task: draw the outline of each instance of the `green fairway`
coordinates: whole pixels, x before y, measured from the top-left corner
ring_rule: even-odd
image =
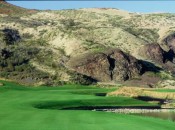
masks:
[[[156,104],[150,104],[145,102],[130,98],[124,97],[113,97],[95,96],[95,93],[103,93],[108,92],[114,89],[108,89],[91,87],[76,85],[66,85],[62,87],[55,87],[51,88],[45,87],[35,88],[27,87],[25,88],[21,86],[8,82],[4,82],[5,86],[0,86],[0,130],[138,130],[175,130],[175,123],[167,120],[155,119],[156,118],[145,117],[130,115],[102,112],[83,110],[60,110],[64,108],[84,106],[153,106]],[[39,110],[37,107],[44,108]]]

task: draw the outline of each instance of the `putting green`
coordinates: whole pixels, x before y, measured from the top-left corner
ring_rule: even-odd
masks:
[[[111,91],[113,89],[106,89],[90,87],[70,85],[67,85],[63,87],[51,88],[41,87],[43,88],[25,88],[15,84],[7,82],[4,82],[5,86],[0,87],[0,130],[138,130],[175,130],[175,123],[171,121],[139,116],[102,112],[83,110],[59,110],[66,107],[89,106],[141,106],[156,105],[154,104],[150,104],[145,102],[130,98],[122,97],[109,97],[95,96],[94,93],[102,93],[107,91]],[[43,105],[44,103],[44,107],[51,107],[51,109],[40,109],[36,108],[36,105]],[[58,109],[56,111],[55,107]]]

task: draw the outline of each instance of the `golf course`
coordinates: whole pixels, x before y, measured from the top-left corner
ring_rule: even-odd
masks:
[[[175,130],[175,123],[169,120],[165,120],[156,118],[114,113],[99,111],[85,110],[75,109],[82,107],[119,107],[134,107],[138,106],[147,107],[155,107],[159,105],[153,104],[127,97],[116,97],[100,96],[104,93],[110,92],[118,88],[98,88],[94,86],[70,85],[66,85],[54,87],[28,87],[5,81],[0,81],[4,85],[0,87],[0,129],[3,130],[115,130],[113,129],[122,130]]]

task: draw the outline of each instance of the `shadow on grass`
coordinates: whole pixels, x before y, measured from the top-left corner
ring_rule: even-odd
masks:
[[[93,110],[98,109],[98,110],[102,109],[100,110],[107,109],[119,109],[123,108],[123,109],[127,108],[128,109],[132,108],[143,109],[160,109],[160,106],[156,105],[141,105],[137,104],[125,105],[115,105],[111,103],[102,104],[98,104],[97,102],[97,106],[95,103],[92,104],[88,102],[84,102],[80,100],[75,100],[73,101],[58,101],[44,102],[33,105],[33,107],[37,108],[38,109],[45,109],[62,110]]]
[[[165,104],[166,99],[165,101],[165,99],[155,98],[147,96],[138,96],[138,97],[134,99],[136,99],[144,101],[148,101],[146,102],[151,101],[155,101],[159,102],[159,105]]]
[[[95,93],[95,96],[103,96],[101,97],[105,96],[104,97],[108,94],[106,93]]]

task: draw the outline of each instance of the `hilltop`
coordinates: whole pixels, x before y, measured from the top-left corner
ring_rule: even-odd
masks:
[[[1,0],[0,3],[0,14],[13,15],[18,14],[22,14],[23,13],[25,14],[35,12],[38,10],[30,10],[17,6],[13,5],[8,3],[3,0]]]
[[[175,30],[175,14],[165,13],[142,14],[134,13],[112,8],[94,8],[70,10],[60,10],[56,11],[48,10],[30,10],[15,6],[2,1],[0,3],[0,55],[0,77],[7,79],[14,80],[20,83],[40,85],[53,85],[67,83],[75,83],[88,84],[96,82],[102,82],[116,84],[130,84],[138,86],[153,87],[160,87],[173,86],[174,72],[174,54],[175,48],[174,44]]]

